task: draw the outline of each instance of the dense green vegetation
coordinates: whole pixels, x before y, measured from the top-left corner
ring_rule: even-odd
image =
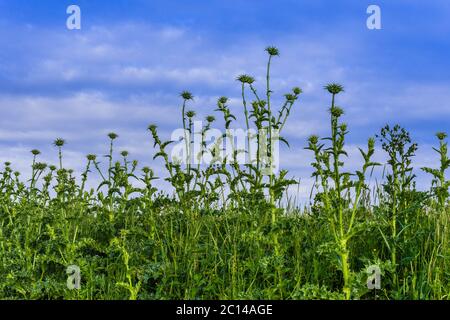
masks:
[[[149,125],[149,137],[156,147],[155,158],[161,158],[167,171],[155,173],[148,167],[140,168],[137,161],[130,161],[125,150],[117,160],[114,151],[115,132],[108,135],[110,143],[106,164],[101,164],[96,155],[88,154],[85,170],[77,181],[72,170],[64,167],[64,139],[54,140],[59,162],[56,166],[39,162],[39,150],[32,150],[32,176],[24,182],[10,163],[6,163],[0,174],[0,297],[4,299],[448,299],[450,294],[449,185],[445,172],[450,166],[445,133],[437,133],[436,168],[419,168],[432,176],[433,182],[429,191],[416,191],[412,159],[417,148],[406,130],[397,125],[385,127],[361,149],[361,168],[354,172],[344,171],[347,125],[340,121],[344,111],[335,104],[344,87],[337,84],[326,85],[325,92],[330,95],[330,132],[328,137],[311,136],[306,143],[314,158],[312,165],[316,182],[311,198],[312,205],[305,208],[283,205],[287,188],[297,182],[287,178],[288,171],[271,172],[273,132],[281,133],[294,105],[303,92],[297,87],[284,96],[284,104],[276,111],[271,100],[270,71],[272,59],[278,56],[277,48],[269,47],[266,81],[263,91],[257,92],[254,77],[239,75],[246,128],[258,131],[257,160],[242,166],[235,161],[241,151],[234,148],[231,158],[220,158],[216,147],[208,148],[204,138],[216,119],[208,115],[201,133],[192,131],[195,112],[186,110],[194,97],[188,92],[182,92],[181,120],[185,130],[186,157],[195,157],[189,143],[197,133],[202,137],[201,155],[209,153],[216,161],[208,165],[195,165],[172,161],[168,151],[172,142],[162,140],[155,125]],[[228,99],[222,96],[217,103],[217,112],[223,117],[226,133],[236,120],[227,105]],[[377,265],[381,270],[381,290],[367,290],[367,267]],[[81,289],[68,290],[66,268],[75,264],[81,269]],[[375,189],[368,187],[367,178],[373,167],[386,166],[384,180]],[[154,188],[155,175],[166,176],[173,188],[173,194]],[[386,164],[375,163],[372,159],[378,143],[389,159]],[[102,179],[96,190],[86,189],[87,181],[94,173]],[[261,149],[261,140],[266,141],[267,149]],[[287,144],[281,135],[278,140]]]

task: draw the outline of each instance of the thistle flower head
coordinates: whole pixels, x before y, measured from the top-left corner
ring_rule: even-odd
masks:
[[[65,140],[61,138],[56,138],[58,139],[55,139],[53,143],[54,145],[55,146],[57,147],[61,147],[65,144]]]
[[[196,114],[195,111],[189,110],[191,111],[187,111],[186,114],[186,115],[188,118],[192,118],[195,117]]]
[[[218,101],[219,104],[226,104],[228,100],[228,98],[224,96],[223,96],[219,98]]]
[[[310,143],[314,145],[318,143],[319,137],[316,135],[311,135],[311,137],[310,135],[308,139],[309,143]]]
[[[7,161],[8,162],[4,162],[4,164],[7,168],[8,167],[12,164],[11,163]]]
[[[146,174],[148,174],[149,173],[151,169],[148,167],[146,166],[142,168],[142,171]]]
[[[441,141],[445,139],[447,136],[448,135],[444,132],[438,132],[437,134],[436,132],[436,137]]]
[[[215,117],[211,115],[210,115],[206,117],[206,121],[209,123],[211,123],[215,121]]]
[[[292,90],[295,95],[299,95],[303,92],[301,88],[297,87],[294,87]]]
[[[94,154],[89,154],[86,156],[89,161],[95,161],[96,159],[96,155]]]
[[[35,149],[31,150],[31,153],[35,156],[39,155],[41,152],[39,150]]]
[[[116,133],[112,132],[108,133],[108,137],[112,140],[114,140],[119,137],[118,136]]]
[[[344,114],[343,108],[342,110],[340,107],[335,106],[335,107],[330,108],[329,111],[333,117],[334,117],[338,118]]]
[[[285,96],[286,100],[290,102],[294,102],[297,98],[295,95],[291,94],[285,94]]]
[[[334,95],[339,94],[339,93],[344,91],[344,89],[342,85],[335,83],[330,83],[324,87],[328,92]]]
[[[189,91],[184,91],[180,93],[180,95],[183,99],[187,101],[188,100],[193,100],[194,97],[193,96]]]
[[[153,124],[151,124],[148,126],[148,130],[152,132],[153,132],[157,129],[157,125]]]
[[[239,76],[238,76],[236,80],[237,80],[243,83],[252,84],[255,80],[254,78],[248,75],[244,74],[243,74]]]
[[[56,170],[56,166],[54,165],[50,165],[49,168],[51,171],[55,171]]]
[[[279,51],[276,47],[272,46],[270,46],[265,49],[265,51],[271,56],[279,56]]]
[[[47,168],[47,164],[45,163],[35,163],[33,167],[34,170],[42,171],[46,169]]]
[[[123,157],[127,157],[129,153],[127,153],[129,152],[125,150],[121,152],[121,154]]]

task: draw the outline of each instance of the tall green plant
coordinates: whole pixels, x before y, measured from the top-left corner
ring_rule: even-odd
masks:
[[[344,111],[335,105],[335,97],[344,90],[341,85],[332,83],[324,87],[331,95],[330,120],[331,136],[323,139],[325,141],[330,141],[330,146],[326,147],[324,143],[319,143],[319,138],[315,135],[310,137],[307,149],[313,151],[315,161],[311,164],[315,170],[313,174],[321,187],[321,191],[316,197],[316,204],[319,208],[320,213],[325,216],[330,228],[334,250],[339,255],[339,267],[342,272],[343,280],[343,292],[346,299],[351,298],[352,276],[350,264],[350,240],[363,228],[364,222],[357,219],[357,214],[361,207],[360,201],[363,191],[367,189],[365,178],[367,170],[379,164],[371,161],[374,151],[374,139],[369,139],[367,152],[359,149],[364,161],[363,169],[353,174],[346,172],[342,168],[344,164],[340,157],[348,156],[344,148],[345,142],[345,137],[348,133],[346,124],[338,122]],[[351,179],[352,175],[356,175],[356,180]],[[344,195],[353,195],[353,199]]]

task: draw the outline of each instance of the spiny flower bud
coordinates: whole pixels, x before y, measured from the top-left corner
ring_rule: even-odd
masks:
[[[343,115],[344,113],[343,109],[342,109],[339,107],[335,106],[335,107],[330,108],[330,110],[329,110],[332,115],[333,116],[337,118]]]
[[[35,165],[33,167],[34,170],[45,170],[47,166],[47,164],[45,163],[35,163]]]
[[[312,144],[314,145],[318,143],[319,137],[316,135],[311,135],[310,137],[309,135],[308,141]]]
[[[127,157],[129,153],[127,152],[129,151],[125,151],[125,150],[121,152],[121,154],[123,157]]]
[[[447,137],[447,134],[444,132],[438,132],[436,135],[437,138],[442,141],[443,140]]]
[[[303,92],[301,88],[297,87],[294,87],[293,90],[292,90],[295,95],[299,95]]]
[[[295,95],[291,94],[285,94],[285,97],[287,101],[292,102],[293,102],[297,99]]]
[[[89,161],[95,161],[96,159],[96,155],[93,154],[89,154],[86,156]]]
[[[150,172],[150,168],[146,166],[147,167],[143,167],[142,170],[145,174],[148,174]]]
[[[55,146],[57,147],[61,147],[65,144],[65,140],[61,138],[56,138],[58,139],[55,139],[53,143],[54,145]]]
[[[228,98],[224,96],[223,96],[219,98],[218,101],[219,104],[226,104],[228,100]]]
[[[254,78],[248,75],[243,74],[243,75],[238,76],[237,79],[239,81],[243,83],[252,84],[255,80]]]
[[[330,83],[324,87],[328,92],[334,95],[344,91],[344,89],[342,85],[335,83]]]
[[[193,100],[194,96],[188,91],[184,91],[182,92],[181,92],[180,96],[185,100]]]
[[[206,121],[209,123],[211,123],[215,121],[215,117],[210,115],[211,116],[207,116],[206,119]]]
[[[270,46],[265,49],[265,51],[271,56],[279,56],[279,51],[276,47],[272,46]]]
[[[31,150],[31,153],[35,156],[39,155],[41,152],[39,150],[35,149]]]
[[[116,139],[117,137],[118,139],[118,135],[116,133],[112,132],[110,132],[109,134],[108,132],[108,137],[112,140]]]
[[[191,111],[188,111],[187,110],[186,115],[188,118],[192,118],[196,115],[195,111],[189,110]]]

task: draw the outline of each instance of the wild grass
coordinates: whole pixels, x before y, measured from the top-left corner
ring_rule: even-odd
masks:
[[[306,147],[314,156],[313,168],[315,181],[311,206],[304,209],[280,206],[280,202],[288,187],[295,184],[285,169],[276,174],[271,170],[274,159],[272,145],[276,139],[289,144],[280,134],[302,92],[297,86],[284,96],[284,103],[277,111],[274,107],[270,82],[271,63],[279,54],[277,47],[269,47],[266,80],[262,94],[257,91],[254,78],[248,75],[239,75],[245,127],[257,131],[256,161],[250,159],[243,165],[235,161],[240,153],[228,133],[237,119],[228,106],[228,97],[219,97],[216,110],[225,122],[223,140],[229,139],[233,149],[229,158],[219,158],[220,144],[208,149],[205,138],[215,120],[213,115],[207,117],[201,132],[193,132],[194,111],[188,110],[194,95],[186,91],[181,94],[181,113],[187,162],[173,161],[169,155],[170,142],[160,138],[156,124],[147,127],[156,148],[154,158],[162,158],[167,173],[157,172],[157,176],[166,176],[174,193],[160,191],[154,186],[155,174],[150,167],[140,168],[136,160],[130,162],[128,152],[122,151],[119,159],[115,159],[114,142],[119,136],[109,132],[109,150],[106,169],[94,154],[87,155],[87,164],[78,181],[63,162],[65,139],[55,139],[59,166],[38,162],[40,150],[32,150],[31,178],[26,181],[6,162],[0,174],[0,297],[4,299],[448,299],[450,294],[449,193],[450,180],[446,180],[446,172],[450,166],[445,133],[437,133],[436,168],[420,168],[432,176],[433,181],[429,191],[417,191],[412,159],[417,149],[406,130],[397,125],[382,128],[378,137],[369,138],[366,149],[360,149],[362,167],[354,172],[345,171],[347,125],[340,120],[344,110],[336,105],[337,98],[345,91],[340,84],[329,84],[325,88],[330,97],[330,133],[328,137],[309,136]],[[374,166],[386,165],[385,179],[373,193],[368,186],[367,177]],[[366,287],[367,267],[377,265],[381,270],[381,289],[371,291]],[[82,288],[70,291],[66,285],[68,265],[80,266]],[[389,159],[386,164],[372,162],[377,141]],[[192,165],[189,159],[209,154],[216,160],[207,165]],[[96,189],[86,189],[87,181],[94,173],[102,179]],[[201,136],[201,151],[196,155],[190,147],[196,133]],[[248,132],[247,145],[254,138]]]

